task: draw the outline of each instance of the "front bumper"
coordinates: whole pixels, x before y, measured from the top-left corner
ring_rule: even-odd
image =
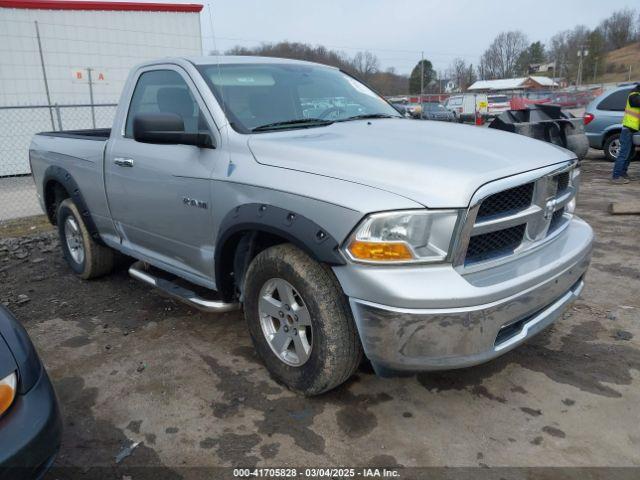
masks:
[[[563,233],[539,249],[500,266],[469,274],[459,273],[449,266],[416,268],[365,268],[353,265],[333,268],[348,296],[366,355],[372,362],[377,372],[442,370],[466,367],[482,363],[507,352],[550,325],[581,292],[591,255],[593,232],[584,221],[574,218]]]
[[[46,371],[42,368],[40,377],[32,388],[26,394],[17,396],[13,404],[8,411],[0,420],[0,479],[18,480],[23,479],[39,479],[44,475],[53,462],[60,445],[62,428],[61,419],[55,394]]]

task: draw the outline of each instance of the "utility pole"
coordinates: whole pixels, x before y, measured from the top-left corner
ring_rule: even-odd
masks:
[[[88,77],[89,93],[90,97],[91,113],[93,129],[97,128],[96,127],[95,114],[94,97],[93,92],[92,69],[93,68],[87,68]]]
[[[38,22],[34,21],[40,60],[42,71],[47,102],[49,109],[51,125],[52,125],[52,130],[56,131],[54,120],[52,108],[51,103],[51,99],[47,76],[46,71],[43,53],[40,34]]]
[[[594,65],[593,80],[594,85],[596,83],[597,71],[598,64],[598,60],[597,56],[594,60]]]
[[[420,66],[421,64],[420,90],[420,102],[421,104],[423,100],[424,82],[424,53],[422,50],[421,55],[421,59]]]
[[[582,84],[582,79],[583,59],[587,56],[588,56],[589,51],[582,46],[578,49],[577,55],[579,59],[578,71],[576,81],[576,88]]]

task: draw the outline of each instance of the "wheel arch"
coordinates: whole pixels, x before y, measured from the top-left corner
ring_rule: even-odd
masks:
[[[79,187],[72,175],[65,169],[59,166],[53,165],[47,168],[43,177],[43,195],[46,213],[49,220],[52,224],[56,225],[56,213],[57,207],[65,198],[70,198],[74,203],[78,209],[92,238],[101,244],[103,244],[89,210]]]
[[[615,125],[617,126],[613,126],[606,130],[603,134],[603,146],[609,137],[615,134],[620,134],[622,130],[622,129],[621,125]]]
[[[283,243],[291,243],[319,262],[334,265],[346,264],[345,258],[339,253],[339,242],[329,234],[327,230],[308,218],[291,210],[265,204],[252,203],[239,206],[235,208],[225,216],[220,225],[219,234],[214,256],[216,285],[226,301],[231,301],[238,291],[242,294],[242,286],[244,275],[251,260],[262,251],[271,246]]]

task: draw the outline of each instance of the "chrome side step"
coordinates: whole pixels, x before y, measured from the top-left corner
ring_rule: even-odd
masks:
[[[226,303],[221,301],[211,300],[201,297],[193,291],[179,285],[172,281],[153,274],[145,266],[145,262],[137,261],[128,269],[130,276],[152,286],[161,290],[174,298],[202,311],[209,312],[227,312],[239,309],[240,303]]]

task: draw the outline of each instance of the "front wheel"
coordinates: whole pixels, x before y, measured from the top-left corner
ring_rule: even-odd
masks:
[[[332,271],[327,266],[320,264],[292,244],[282,244],[270,248],[257,255],[248,268],[244,282],[244,311],[249,330],[256,350],[275,379],[293,390],[309,396],[320,394],[338,386],[349,378],[357,368],[362,358],[362,348],[347,300]]]

